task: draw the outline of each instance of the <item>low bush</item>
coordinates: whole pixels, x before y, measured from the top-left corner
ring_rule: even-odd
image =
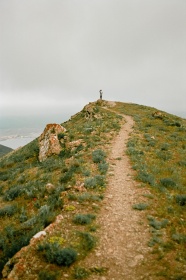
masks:
[[[94,163],[99,163],[104,162],[106,156],[105,152],[100,149],[93,151],[92,154],[92,158]]]
[[[84,249],[85,251],[89,251],[95,247],[96,241],[94,236],[87,232],[80,232],[78,233],[82,240],[81,245],[83,250]]]
[[[12,187],[6,191],[5,192],[3,198],[5,201],[11,201],[13,200],[22,194],[23,190],[22,192],[22,187],[18,186],[14,186]]]
[[[42,245],[40,245],[38,246],[38,250],[41,251],[43,251],[44,255],[49,263],[54,263],[58,265],[65,266],[69,266],[76,261],[77,257],[77,253],[74,249],[70,248],[64,248],[62,249],[58,243],[46,243]]]
[[[143,183],[147,183],[153,186],[154,186],[155,182],[155,180],[152,174],[150,174],[145,171],[140,170],[137,176],[137,179],[143,182]]]
[[[183,234],[176,233],[172,235],[172,239],[178,243],[186,243],[186,235],[184,234]]]
[[[174,180],[171,178],[163,178],[161,179],[160,180],[160,184],[165,187],[168,188],[175,188],[176,184]]]
[[[3,186],[0,186],[0,195],[4,194],[3,193]]]
[[[100,201],[102,200],[104,196],[100,194],[101,195],[94,195],[90,193],[85,193],[83,194],[78,196],[77,200],[81,203],[85,201]]]
[[[101,162],[103,163],[98,163],[98,169],[102,175],[105,175],[107,172],[109,164],[105,162]]]
[[[151,226],[157,230],[159,230],[166,227],[168,225],[169,221],[168,219],[163,219],[162,221],[158,221],[154,218],[152,216],[148,216],[149,224]]]
[[[181,206],[185,206],[186,204],[186,194],[179,194],[181,195],[177,195],[175,196],[176,200],[176,203],[180,205]]]
[[[143,210],[147,209],[149,205],[144,203],[138,203],[140,204],[136,204],[132,206],[133,209],[138,210]]]
[[[74,270],[74,271],[73,275],[74,279],[83,279],[87,278],[90,274],[90,273],[87,269],[80,267],[76,267]]]
[[[93,189],[97,187],[103,187],[105,184],[105,177],[102,175],[94,175],[96,176],[85,179],[84,186],[85,184],[85,188],[92,189]]]
[[[58,140],[64,139],[65,135],[65,133],[59,133],[58,136]]]
[[[17,209],[17,205],[7,205],[2,208],[0,208],[0,217],[9,216],[10,216],[14,215],[17,211],[18,207]]]
[[[86,225],[91,223],[93,219],[95,219],[96,216],[93,214],[79,214],[75,215],[75,216],[73,220],[74,223],[82,225]]]
[[[38,280],[56,280],[58,275],[56,272],[46,271],[40,271],[38,276]]]

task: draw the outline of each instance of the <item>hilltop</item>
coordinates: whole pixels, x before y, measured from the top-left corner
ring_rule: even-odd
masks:
[[[127,279],[186,279],[186,255],[185,251],[186,237],[185,227],[186,187],[186,179],[185,175],[186,167],[186,120],[159,110],[142,105],[98,100],[87,105],[68,121],[61,124],[48,124],[41,136],[25,146],[7,155],[0,160],[1,175],[0,196],[0,265],[1,279],[98,279],[105,280],[114,278],[118,280]]]
[[[13,149],[0,144],[0,157],[1,157],[10,152],[14,150]]]

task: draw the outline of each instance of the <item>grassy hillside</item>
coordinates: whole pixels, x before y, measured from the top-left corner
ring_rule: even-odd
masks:
[[[107,172],[108,166],[107,159],[111,141],[119,130],[121,124],[125,122],[121,114],[131,115],[135,121],[134,131],[128,143],[128,154],[131,159],[131,164],[136,173],[135,179],[141,182],[140,188],[149,188],[151,194],[148,198],[150,202],[145,205],[140,203],[133,208],[146,211],[147,218],[146,222],[150,224],[151,238],[146,244],[152,248],[152,263],[148,270],[161,279],[185,279],[184,268],[186,264],[186,224],[185,216],[186,204],[186,120],[177,117],[164,112],[158,116],[152,116],[156,109],[135,104],[128,104],[117,102],[112,108],[108,102],[97,102],[91,104],[97,118],[87,119],[84,109],[68,121],[62,124],[67,129],[66,136],[70,141],[83,139],[83,143],[71,151],[65,145],[59,156],[54,156],[41,163],[38,160],[39,147],[37,138],[24,147],[16,151],[0,161],[1,174],[0,193],[0,270],[2,270],[6,262],[24,246],[28,245],[33,235],[54,222],[56,216],[62,213],[63,221],[61,225],[53,229],[44,241],[30,248],[22,257],[26,259],[29,254],[29,263],[38,265],[29,268],[31,274],[37,275],[38,279],[59,279],[67,272],[71,279],[83,279],[90,273],[103,273],[103,268],[94,268],[90,271],[78,267],[78,261],[86,257],[89,251],[93,249],[96,243],[96,215],[101,205],[107,183]],[[21,275],[20,269],[20,279],[28,279],[26,275]]]
[[[1,157],[8,153],[12,151],[13,149],[10,148],[0,144],[0,157]]]

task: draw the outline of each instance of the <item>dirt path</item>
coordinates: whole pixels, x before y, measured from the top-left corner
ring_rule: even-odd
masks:
[[[105,276],[92,275],[89,279],[94,280],[125,280],[146,279],[150,279],[144,265],[149,249],[147,245],[149,238],[149,229],[143,212],[137,211],[132,209],[133,204],[141,202],[144,190],[137,187],[138,184],[132,179],[134,174],[127,155],[126,154],[126,144],[128,141],[134,123],[132,118],[128,116],[125,116],[126,122],[120,131],[113,143],[110,158],[109,182],[105,196],[104,203],[98,218],[98,222],[100,226],[98,233],[99,237],[99,243],[96,249],[88,258],[86,262],[86,266],[102,267],[106,267],[108,270]]]

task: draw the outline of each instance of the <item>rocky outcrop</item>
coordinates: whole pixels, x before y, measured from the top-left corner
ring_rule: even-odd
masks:
[[[62,149],[58,136],[60,133],[64,133],[66,130],[65,128],[58,124],[47,124],[42,134],[40,135],[39,140],[39,161],[41,162],[45,160],[52,155],[58,155]]]
[[[83,108],[83,112],[85,116],[85,117],[87,120],[91,120],[91,121],[95,119],[101,119],[102,117],[100,113],[97,113],[96,106],[95,108],[95,103],[90,103]]]
[[[83,140],[84,139],[77,139],[79,140],[72,141],[68,143],[66,144],[68,145],[66,145],[68,149],[72,150],[72,151],[79,146],[82,145],[84,146],[85,144]]]
[[[161,112],[159,111],[155,111],[157,112],[152,113],[152,116],[157,119],[162,119],[160,120],[164,119],[165,115]]]

